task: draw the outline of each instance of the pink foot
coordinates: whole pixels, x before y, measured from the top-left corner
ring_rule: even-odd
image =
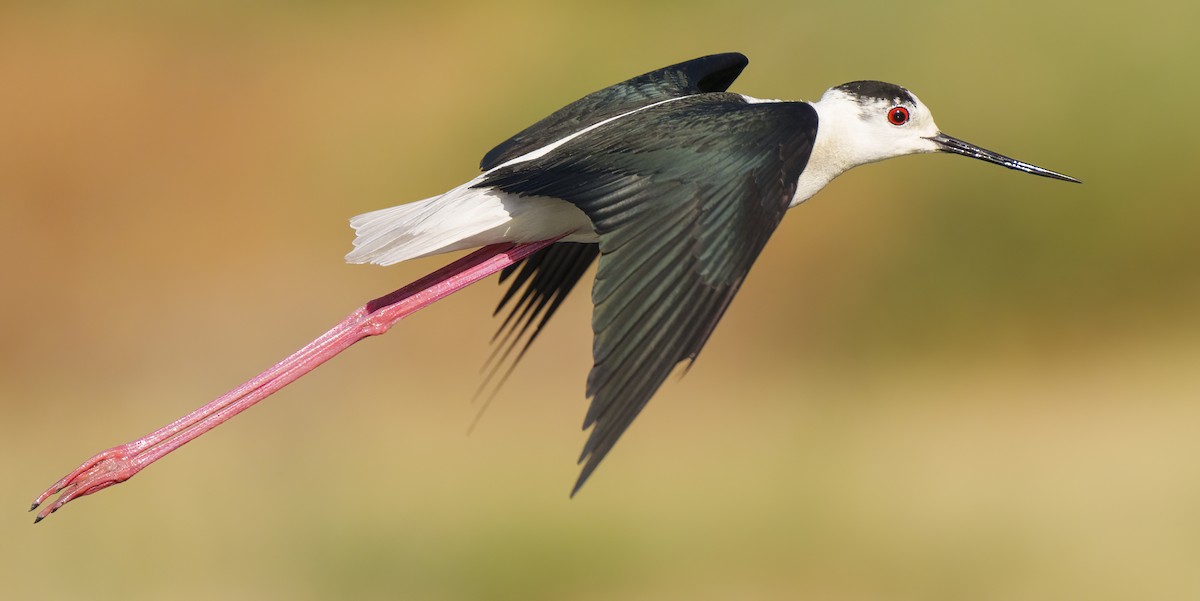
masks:
[[[40,511],[33,522],[37,523],[67,503],[77,498],[91,494],[127,480],[140,470],[135,461],[136,453],[127,445],[120,445],[97,454],[39,495],[32,505],[30,511],[34,510],[53,495],[59,494],[58,498]]]

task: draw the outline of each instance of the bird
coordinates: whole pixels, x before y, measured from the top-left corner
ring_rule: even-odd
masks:
[[[584,96],[512,136],[483,155],[478,176],[440,195],[352,217],[356,237],[347,262],[385,265],[453,251],[476,250],[398,290],[366,303],[320,337],[229,393],[143,437],[93,456],[35,498],[31,512],[57,494],[36,516],[35,523],[75,499],[123,482],[160,458],[292,382],[360,340],[382,334],[410,313],[498,272],[508,287],[495,312],[509,311],[498,334],[527,336],[517,361],[576,284],[597,264],[592,289],[593,365],[586,379],[587,410],[583,428],[590,431],[579,461],[583,466],[570,495],[576,494],[670,374],[681,363],[691,367],[786,212],[813,196],[834,178],[857,166],[911,154],[950,153],[1057,180],[1081,183],[1075,178],[1004,156],[942,133],[925,104],[903,86],[864,79],[828,88],[817,101],[769,100],[727,91],[749,62],[740,52],[704,56],[651,71]]]

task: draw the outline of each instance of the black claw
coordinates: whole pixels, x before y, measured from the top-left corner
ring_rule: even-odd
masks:
[[[29,511],[32,511],[38,508],[40,504],[37,502],[33,502],[35,503],[32,503],[30,508]]]
[[[45,517],[43,516],[39,516],[37,517],[36,517],[33,523],[36,524],[40,522]]]

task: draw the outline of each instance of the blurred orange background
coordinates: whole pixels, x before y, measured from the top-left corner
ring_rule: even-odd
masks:
[[[1084,3],[902,3],[870,1],[851,3],[513,2],[495,5],[346,2],[6,3],[0,10],[0,271],[3,275],[0,422],[0,594],[11,599],[945,599],[1174,599],[1200,596],[1200,312],[1200,208],[1195,191],[1198,5],[1150,1],[1128,9]],[[442,265],[444,256],[385,269],[345,265],[351,215],[439,193],[469,179],[490,146],[580,95],[643,72],[702,54],[746,52],[752,64],[732,90],[760,97],[816,99],[827,86],[865,77],[896,81],[920,95],[948,134],[1085,180],[1079,187],[946,156],[906,158],[853,171],[787,217],[693,370],[668,383],[577,498],[567,499],[582,444],[583,384],[591,358],[587,293],[576,291],[469,437],[498,288],[488,281],[438,304],[343,356],[118,488],[71,504],[37,528],[21,510],[44,487],[94,452],[144,434],[226,391],[319,334],[357,306]]]

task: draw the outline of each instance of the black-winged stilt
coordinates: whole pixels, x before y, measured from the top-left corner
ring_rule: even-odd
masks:
[[[122,482],[156,460],[283,387],[361,339],[383,333],[406,315],[496,272],[513,279],[501,307],[520,294],[507,324],[524,329],[537,321],[533,337],[598,256],[599,264],[593,289],[594,365],[588,377],[586,395],[592,400],[583,426],[593,428],[580,460],[584,465],[573,492],[578,490],[678,363],[695,360],[785,211],[811,197],[834,178],[852,167],[909,154],[949,151],[1036,175],[1076,182],[1073,178],[988,151],[939,132],[926,105],[901,86],[874,81],[859,81],[832,87],[816,102],[761,100],[725,91],[748,63],[744,55],[733,53],[703,57],[653,71],[583,97],[505,141],[483,157],[480,176],[439,196],[354,217],[351,222],[358,235],[347,261],[385,265],[438,253],[483,247],[398,291],[367,303],[316,340],[226,395],[142,438],[97,454],[37,497],[32,510],[58,492],[62,494],[37,514],[36,523],[71,500]]]

